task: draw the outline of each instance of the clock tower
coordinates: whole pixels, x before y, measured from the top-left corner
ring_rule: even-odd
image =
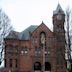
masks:
[[[66,63],[65,62],[67,61],[65,60],[65,30],[64,30],[65,14],[64,14],[64,11],[62,9],[59,3],[56,10],[53,12],[53,32],[54,32],[54,36],[56,38],[56,50],[55,51],[56,51],[56,69],[57,69],[57,72],[61,72],[62,71],[62,72],[67,72],[65,71],[66,70]],[[60,71],[60,70],[62,70]],[[60,69],[59,68],[60,68]],[[59,69],[59,70],[58,70]]]
[[[60,38],[64,38],[62,40],[65,39],[65,32],[64,28],[65,16],[64,12],[61,7],[59,3],[56,9],[53,13],[53,31],[58,40],[61,40]]]

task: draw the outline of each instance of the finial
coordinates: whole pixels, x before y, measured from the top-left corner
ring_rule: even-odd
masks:
[[[57,9],[55,10],[59,10],[63,11],[59,3],[58,2]]]
[[[43,24],[44,24],[43,20],[42,23]]]
[[[63,14],[64,14],[64,12],[60,5],[60,3],[58,3],[56,10],[52,13],[54,14],[58,14],[59,12]]]

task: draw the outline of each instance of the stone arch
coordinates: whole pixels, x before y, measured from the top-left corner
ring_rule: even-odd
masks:
[[[45,71],[51,71],[51,64],[49,62],[45,62]]]
[[[41,71],[41,63],[39,62],[35,62],[34,65],[34,71]]]

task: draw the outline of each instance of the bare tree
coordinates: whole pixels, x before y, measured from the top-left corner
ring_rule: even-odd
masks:
[[[10,24],[10,20],[6,14],[1,10],[3,9],[0,9],[0,65],[3,59],[3,55],[4,45],[4,39],[9,33],[12,29],[12,26]]]
[[[71,20],[72,18],[70,17],[71,15],[71,11],[69,7],[68,7],[66,11],[66,48],[67,60],[67,67],[68,69],[71,68],[71,44],[72,46],[71,41]]]
[[[3,72],[3,69],[5,68],[1,67],[0,68],[0,72]]]

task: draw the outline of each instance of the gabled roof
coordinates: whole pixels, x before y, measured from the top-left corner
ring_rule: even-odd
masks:
[[[48,31],[52,33],[50,29],[42,22],[39,26],[35,25],[32,25],[27,28],[23,31],[21,32],[11,31],[7,37],[5,38],[14,39],[26,40],[30,39],[30,34],[35,32],[35,31],[41,27],[43,28],[44,27],[48,29]]]
[[[12,30],[6,38],[12,38],[17,39],[18,38],[18,34],[20,33],[17,32]]]
[[[32,25],[30,26],[22,32],[21,31],[22,36],[21,39],[23,39],[27,40],[29,37],[29,33],[31,33],[39,26],[35,25]]]
[[[44,28],[44,26],[51,32],[52,32],[45,24],[43,21],[42,22],[32,33],[38,29],[38,28],[43,26]]]
[[[52,14],[58,14],[59,13],[64,14],[64,12],[60,5],[61,4],[58,4],[56,10],[52,12],[54,13]]]
[[[34,25],[29,26],[28,28],[21,32],[11,31],[7,37],[5,38],[11,38],[16,39],[20,39],[24,40],[22,39],[26,40],[29,39],[29,33],[33,32],[38,26]]]

